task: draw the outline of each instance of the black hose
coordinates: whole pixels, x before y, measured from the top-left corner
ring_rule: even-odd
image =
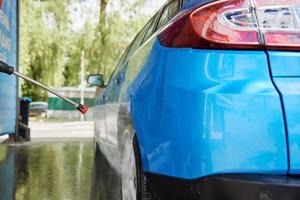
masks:
[[[9,75],[13,74],[14,72],[14,68],[10,66],[2,61],[0,61],[0,71],[1,73],[5,73]]]

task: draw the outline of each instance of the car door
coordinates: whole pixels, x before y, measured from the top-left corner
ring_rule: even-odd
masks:
[[[110,82],[109,83],[103,98],[105,99],[104,114],[105,112],[105,124],[106,128],[105,133],[105,138],[102,138],[105,140],[106,144],[110,145],[114,148],[118,148],[118,139],[117,135],[118,131],[118,117],[119,109],[121,102],[118,101],[123,83],[124,83],[124,74],[126,70],[128,62],[126,60],[115,72]]]
[[[96,139],[99,144],[101,151],[107,156],[114,166],[118,166],[118,150],[119,144],[118,140],[119,118],[120,108],[127,107],[128,103],[123,97],[127,95],[127,91],[124,86],[126,82],[126,78],[125,75],[127,71],[128,67],[129,58],[135,53],[142,43],[144,36],[148,29],[151,23],[151,20],[135,38],[122,57],[111,77],[104,92],[98,97],[97,102],[97,108],[95,109],[96,133]]]
[[[105,93],[106,102],[105,103],[105,109],[106,133],[106,142],[112,145],[117,148],[119,146],[118,141],[119,119],[120,109],[126,108],[128,106],[128,102],[125,97],[127,96],[126,81],[126,75],[128,68],[129,59],[136,51],[141,45],[143,41],[145,35],[151,23],[151,19],[146,25],[139,33],[135,38],[129,47],[122,63],[118,69],[114,73],[111,80]]]
[[[99,145],[99,146],[104,153],[110,151],[109,148],[117,148],[117,144],[116,142],[110,133],[113,126],[111,123],[113,123],[113,118],[111,118],[111,113],[113,109],[113,103],[117,97],[119,93],[120,89],[120,84],[116,81],[120,79],[120,75],[122,70],[126,64],[126,56],[128,52],[128,48],[119,61],[116,67],[109,80],[106,88],[104,92],[97,97],[96,104],[97,105],[94,109],[95,127],[95,138]]]

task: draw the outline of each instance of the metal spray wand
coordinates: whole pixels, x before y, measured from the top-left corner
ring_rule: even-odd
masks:
[[[0,72],[10,75],[14,74],[15,75],[36,85],[46,90],[64,100],[73,106],[83,114],[87,113],[89,108],[88,107],[87,105],[83,105],[75,102],[71,100],[63,95],[57,92],[43,84],[28,77],[16,71],[15,70],[13,67],[1,61],[0,62]]]

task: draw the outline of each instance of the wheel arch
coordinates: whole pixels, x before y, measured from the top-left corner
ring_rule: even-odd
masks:
[[[124,105],[120,105],[118,115],[118,144],[122,143],[121,142],[122,138],[120,132],[127,126],[132,125],[133,131],[133,136],[132,134],[133,140],[133,145],[135,153],[135,155],[138,159],[138,161],[141,165],[143,168],[142,156],[141,147],[139,142],[137,130],[135,124],[134,118],[133,118],[131,113],[127,105],[123,104]],[[119,146],[120,149],[120,144]]]

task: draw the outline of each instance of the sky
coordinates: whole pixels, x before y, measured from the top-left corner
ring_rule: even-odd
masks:
[[[88,21],[92,24],[97,24],[99,19],[98,15],[99,11],[99,0],[78,0],[72,2],[69,9],[71,15],[72,29],[74,31],[80,31],[84,26],[86,22],[87,21]],[[148,0],[146,5],[144,7],[145,13],[148,15],[152,15],[164,4],[165,0]],[[120,9],[120,1],[118,0],[110,0],[110,4],[108,6],[108,12],[115,9]],[[134,3],[135,0],[128,0],[128,3]]]

